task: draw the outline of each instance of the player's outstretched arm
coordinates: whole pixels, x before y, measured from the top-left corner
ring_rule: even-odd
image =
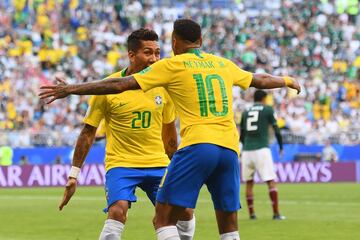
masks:
[[[71,94],[76,95],[103,95],[120,93],[127,90],[131,90],[140,89],[139,85],[136,81],[134,77],[130,76],[120,78],[108,78],[104,80],[100,80],[86,83],[78,84],[64,84],[65,81],[61,77],[56,77],[56,80],[61,84],[54,85],[42,86],[40,87],[41,91],[39,94],[40,99],[50,98],[47,103],[50,103],[57,99],[63,98]]]
[[[299,94],[301,90],[301,88],[299,84],[295,79],[288,76],[278,77],[280,76],[274,76],[269,74],[263,73],[254,73],[253,76],[252,82],[250,86],[260,89],[268,89],[285,87],[286,86],[293,89],[297,90],[298,95]]]
[[[81,168],[90,149],[94,141],[97,128],[87,124],[85,124],[77,140],[77,141],[74,153],[71,172],[70,172],[67,184],[66,184],[63,198],[59,206],[59,210],[61,211],[65,205],[69,202],[76,190],[77,182],[77,176]]]

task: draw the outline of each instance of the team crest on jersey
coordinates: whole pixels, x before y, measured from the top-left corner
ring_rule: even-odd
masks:
[[[156,95],[155,100],[156,105],[161,105],[162,103],[162,97],[161,96],[157,96]]]

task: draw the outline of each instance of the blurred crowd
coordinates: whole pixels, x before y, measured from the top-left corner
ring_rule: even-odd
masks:
[[[231,59],[244,69],[255,72],[267,72],[272,74],[296,76],[303,86],[303,92],[299,95],[285,89],[271,91],[268,102],[275,107],[280,125],[285,134],[289,134],[288,140],[301,143],[314,144],[329,140],[346,144],[360,144],[360,31],[359,0],[291,0],[255,1],[246,0],[226,1],[156,1],[74,0],[1,0],[0,5],[0,134],[0,142],[8,141],[13,146],[46,145],[73,145],[79,133],[82,120],[87,108],[87,97],[71,96],[65,101],[56,101],[49,107],[37,98],[39,85],[51,83],[56,72],[65,72],[69,83],[84,82],[102,78],[115,71],[127,66],[126,39],[130,32],[141,27],[152,28],[160,35],[161,53],[162,57],[169,57],[171,50],[170,39],[173,21],[180,17],[192,18],[201,24],[204,36],[203,50]],[[241,112],[252,103],[251,91],[244,92],[234,87],[234,96],[235,122],[239,121]]]

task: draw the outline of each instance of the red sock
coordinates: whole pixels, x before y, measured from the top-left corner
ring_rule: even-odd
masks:
[[[254,207],[253,200],[254,202],[253,197],[254,196],[246,196],[247,203],[250,216],[251,215],[255,214],[254,213]]]
[[[279,214],[278,203],[278,192],[276,188],[274,188],[269,190],[269,194],[272,204],[273,211],[274,215],[275,215]]]

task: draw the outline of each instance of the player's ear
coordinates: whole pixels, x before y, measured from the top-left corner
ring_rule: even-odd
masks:
[[[176,38],[174,33],[173,32],[171,37],[172,45],[172,49],[175,54],[176,44]]]
[[[203,43],[202,37],[200,37],[199,42],[199,47],[203,46],[202,45],[202,41]]]
[[[134,62],[135,60],[135,52],[131,50],[129,50],[128,53],[128,57],[130,62]]]

